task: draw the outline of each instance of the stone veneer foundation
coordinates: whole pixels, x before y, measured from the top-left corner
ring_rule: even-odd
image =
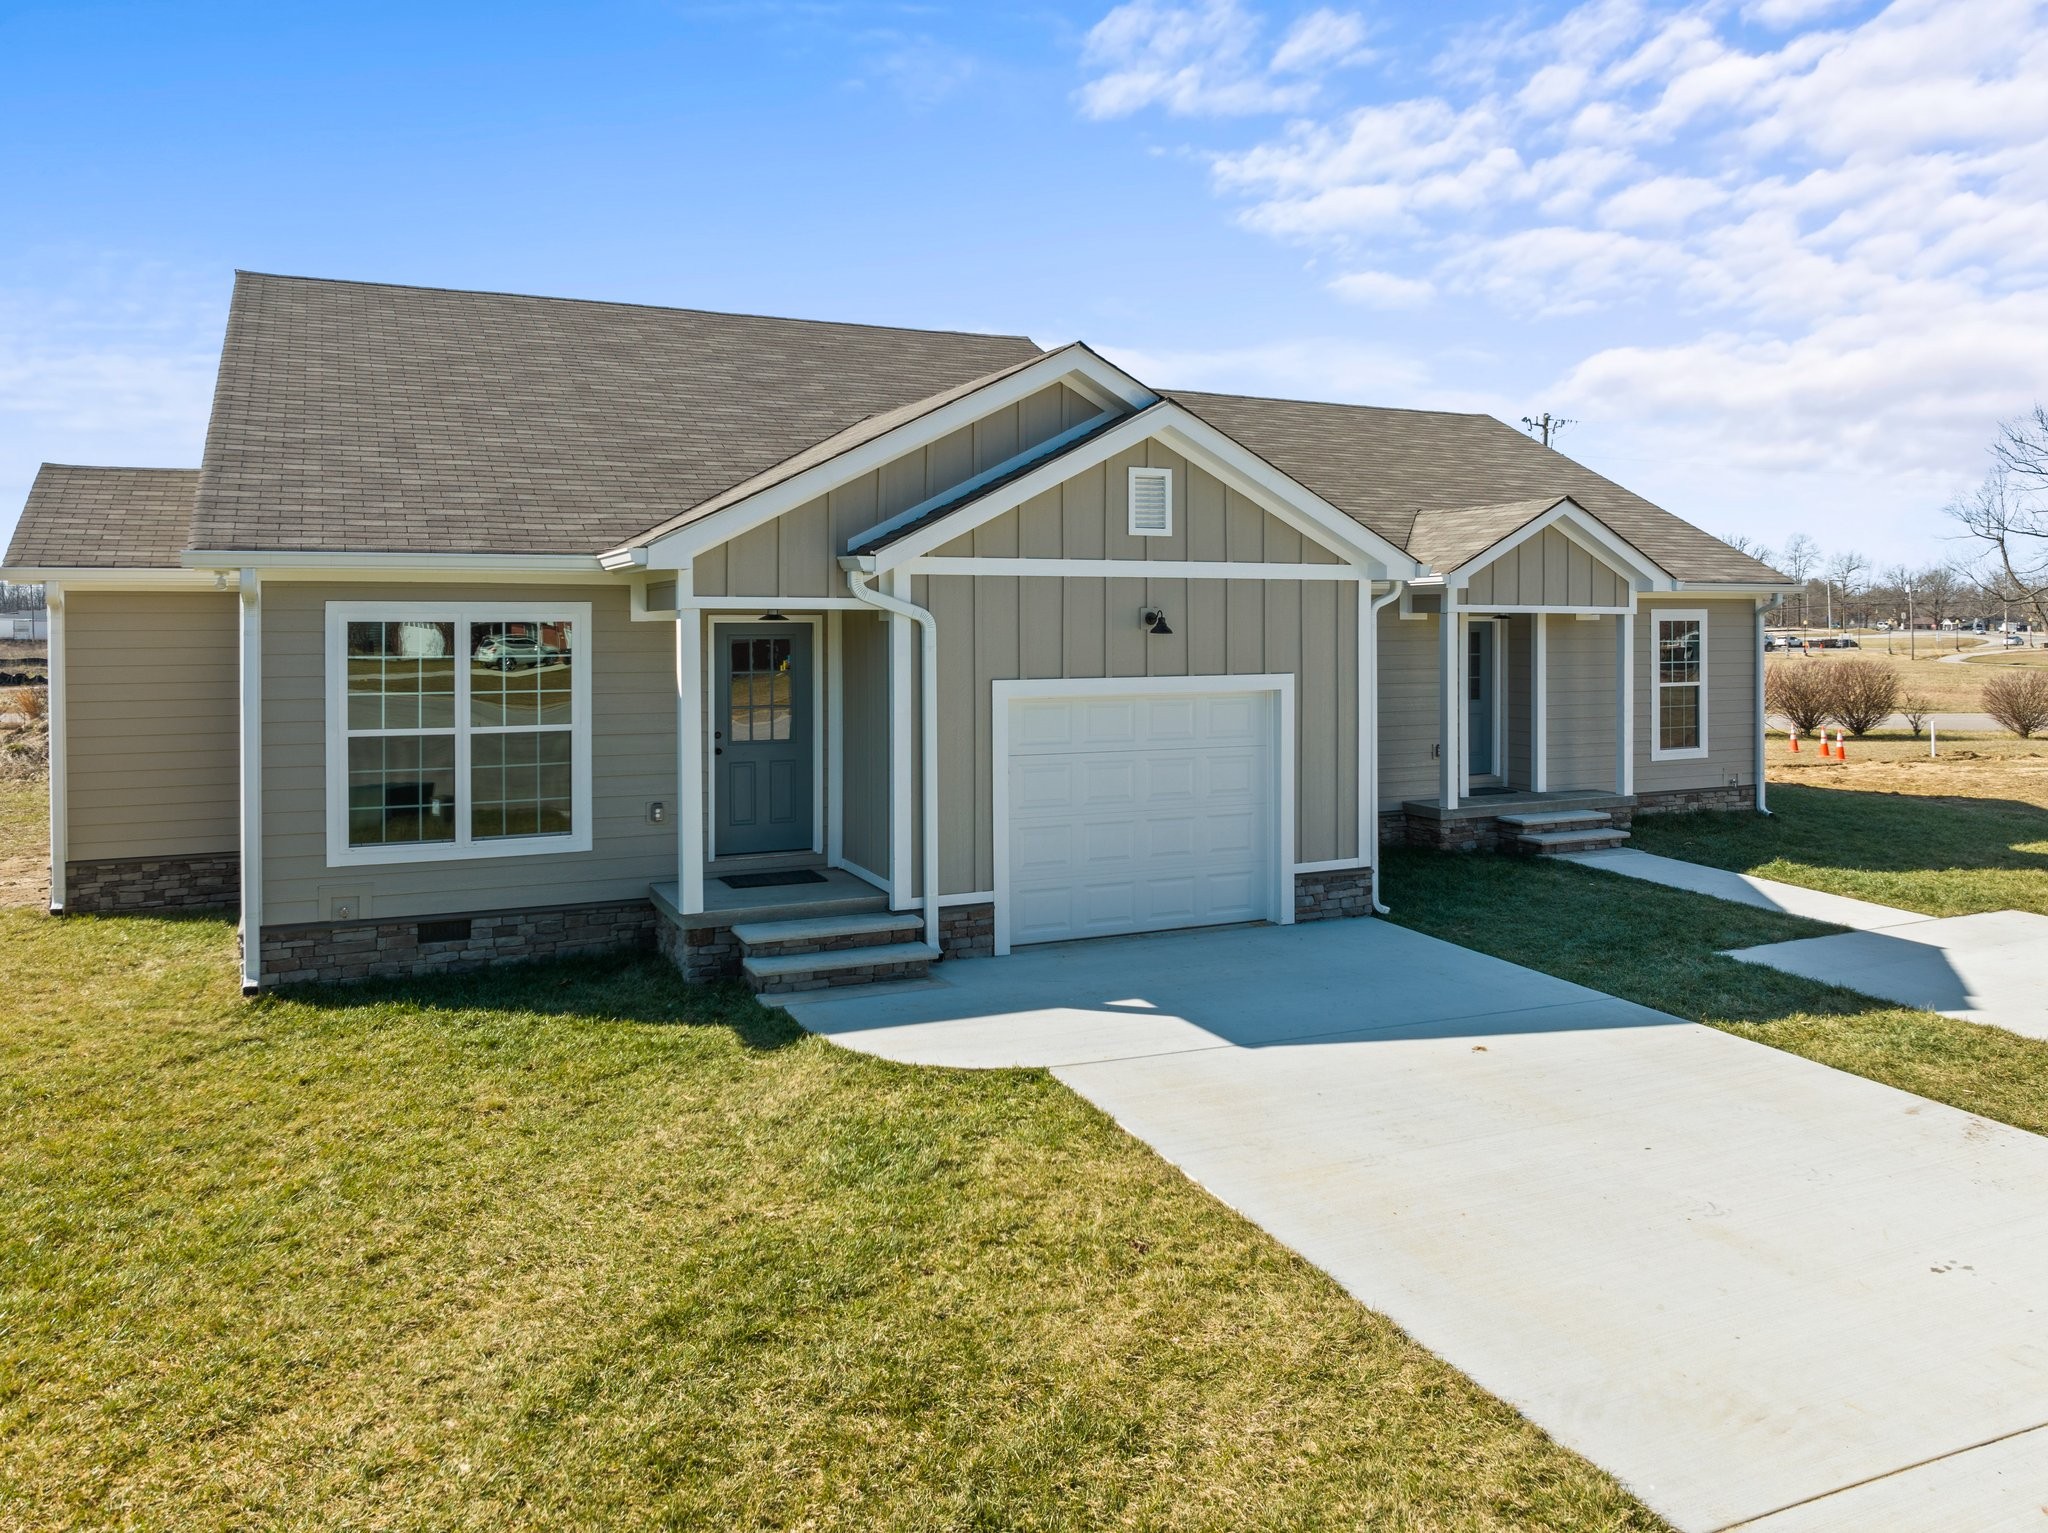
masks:
[[[265,928],[262,937],[262,980],[263,986],[424,975],[477,969],[497,963],[586,955],[655,946],[657,921],[652,903],[643,900],[548,909],[485,912],[456,917],[433,917]]]
[[[1372,877],[1370,869],[1346,869],[1295,874],[1294,911],[1296,923],[1368,916],[1372,914]]]
[[[113,914],[235,906],[239,897],[239,855],[233,852],[139,859],[122,859],[66,862],[64,913],[69,914]]]
[[[1637,814],[1687,812],[1698,810],[1742,810],[1755,808],[1755,788],[1749,784],[1695,789],[1663,790],[1637,793],[1635,810]]]
[[[940,907],[940,943],[942,956],[947,959],[985,958],[994,956],[995,906],[987,902]]]

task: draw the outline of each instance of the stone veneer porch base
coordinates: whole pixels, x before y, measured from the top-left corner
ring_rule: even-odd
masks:
[[[130,859],[70,861],[65,864],[65,895],[63,909],[66,914],[120,914],[236,906],[239,898],[239,855],[233,852]]]
[[[466,915],[268,927],[262,933],[262,982],[264,986],[409,977],[477,969],[493,964],[652,948],[656,938],[656,915],[651,901],[643,900],[542,909],[480,912]]]

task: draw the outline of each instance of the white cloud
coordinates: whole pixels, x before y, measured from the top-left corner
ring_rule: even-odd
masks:
[[[1155,105],[1176,116],[1232,116],[1297,111],[1317,100],[1326,73],[1367,59],[1365,24],[1357,14],[1321,8],[1297,20],[1270,55],[1264,50],[1265,24],[1234,0],[1202,0],[1190,5],[1160,4],[1155,0],[1130,0],[1107,13],[1088,33],[1083,44],[1083,64],[1098,72],[1077,93],[1084,115],[1099,119],[1122,117]]]
[[[1201,389],[1354,402],[1379,402],[1391,397],[1436,397],[1427,366],[1417,358],[1396,349],[1338,340],[1312,340],[1210,350],[1102,348],[1111,361],[1159,387]]]
[[[1546,28],[1515,21],[1463,33],[1432,64],[1428,91],[1302,109],[1284,128],[1211,153],[1215,188],[1249,229],[1321,252],[1347,273],[1326,284],[1335,297],[1384,309],[1430,300],[1433,317],[1540,322],[1559,365],[1541,403],[1605,422],[1614,442],[1645,459],[1759,473],[1859,476],[1875,496],[1939,471],[1974,476],[1994,422],[2048,396],[2048,7],[2043,0],[1897,0],[1872,14],[1833,0],[1701,0],[1655,9],[1642,0],[1589,0]],[[1257,19],[1232,6],[1233,24],[1253,36]]]
[[[1394,309],[1418,307],[1430,301],[1436,291],[1430,282],[1381,271],[1361,270],[1340,276],[1329,283],[1330,290],[1348,301],[1375,308]]]

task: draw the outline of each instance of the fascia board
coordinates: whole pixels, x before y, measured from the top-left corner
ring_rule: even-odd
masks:
[[[647,567],[668,569],[813,500],[850,481],[1057,382],[1087,381],[1089,390],[1076,389],[1099,404],[1106,398],[1121,407],[1142,410],[1158,399],[1150,389],[1077,342],[1050,353],[1017,372],[951,402],[670,533],[607,552],[607,558],[636,545],[645,549]]]

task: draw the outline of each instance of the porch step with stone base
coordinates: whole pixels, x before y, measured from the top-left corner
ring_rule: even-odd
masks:
[[[731,929],[742,950],[741,973],[756,994],[779,994],[887,980],[926,977],[929,964],[940,956],[938,949],[911,939],[923,931],[923,919],[918,915],[883,912],[737,924]]]
[[[1608,812],[1588,809],[1522,813],[1499,816],[1500,823],[1512,836],[1514,849],[1526,854],[1551,856],[1619,847],[1631,837],[1629,832],[1614,825]]]

